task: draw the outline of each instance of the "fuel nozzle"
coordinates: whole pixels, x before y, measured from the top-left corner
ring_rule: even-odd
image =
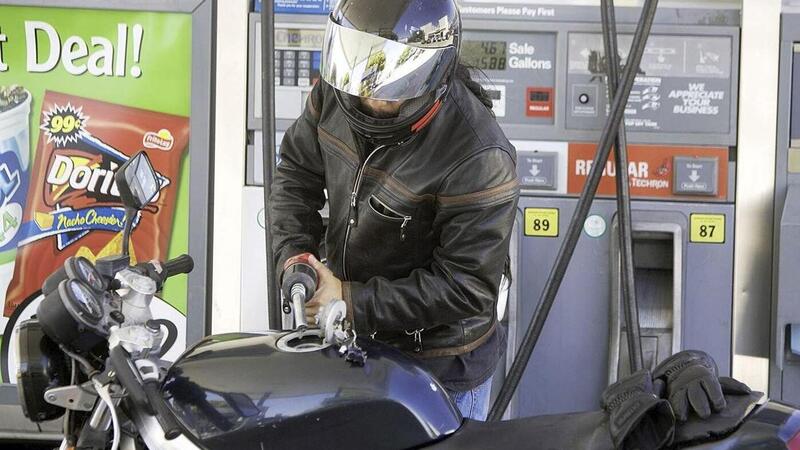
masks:
[[[308,260],[311,255],[310,253],[303,253],[286,261],[282,277],[282,291],[284,298],[289,299],[291,302],[296,328],[300,330],[305,330],[308,326],[305,319],[305,303],[309,301],[314,295],[316,291],[318,279],[317,273]]]

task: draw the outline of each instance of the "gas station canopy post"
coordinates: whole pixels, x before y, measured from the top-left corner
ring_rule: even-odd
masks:
[[[488,417],[489,422],[500,420],[512,398],[542,331],[571,259],[601,180],[602,174],[623,119],[626,107],[655,17],[658,0],[646,0],[637,26],[627,64],[624,71],[620,90],[615,94],[609,117],[604,127],[596,155],[586,183],[577,204],[576,209],[550,275],[529,326],[523,339],[518,353],[496,400],[492,407]]]

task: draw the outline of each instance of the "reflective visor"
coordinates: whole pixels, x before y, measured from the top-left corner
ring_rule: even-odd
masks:
[[[379,100],[395,101],[419,97],[436,91],[451,70],[456,56],[456,49],[452,45],[440,48],[425,48],[415,47],[349,28],[341,26],[329,19],[322,58],[321,77],[336,89],[352,95]]]

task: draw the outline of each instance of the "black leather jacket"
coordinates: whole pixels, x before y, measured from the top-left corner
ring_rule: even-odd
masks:
[[[278,274],[285,260],[304,251],[318,254],[324,226],[319,212],[325,204],[323,189],[327,187],[330,215],[325,241],[329,268],[343,281],[343,296],[348,308],[348,315],[358,333],[372,335],[423,358],[459,355],[472,351],[488,339],[496,328],[496,303],[501,276],[506,261],[518,197],[515,151],[486,107],[460,81],[455,83],[435,118],[411,140],[400,146],[369,148],[351,130],[329,86],[321,81],[313,90],[302,116],[288,129],[280,147],[282,160],[277,169],[271,200],[272,227]],[[363,177],[355,196],[355,207],[351,205],[356,178]]]

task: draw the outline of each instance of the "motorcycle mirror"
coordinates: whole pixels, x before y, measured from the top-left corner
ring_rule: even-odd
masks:
[[[115,175],[115,180],[123,203],[126,207],[137,210],[141,210],[155,197],[159,190],[160,184],[158,177],[147,155],[144,151],[140,151],[119,168]]]

